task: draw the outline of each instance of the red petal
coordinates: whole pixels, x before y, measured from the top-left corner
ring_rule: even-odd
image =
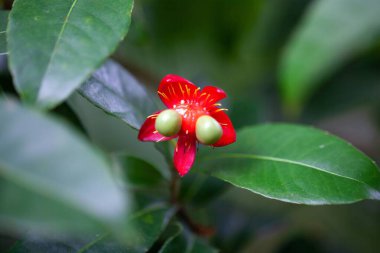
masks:
[[[183,175],[187,174],[194,162],[196,153],[196,140],[195,136],[191,135],[181,135],[178,140],[176,148],[174,154],[174,164],[180,176],[185,176]]]
[[[200,93],[199,97],[199,101],[202,105],[207,106],[213,105],[214,104],[227,96],[225,92],[221,89],[217,87],[211,86],[205,86]]]
[[[236,133],[231,121],[230,120],[228,116],[222,109],[216,108],[215,110],[210,112],[210,116],[211,116],[216,120],[218,121],[221,126],[223,130],[223,134],[220,140],[211,146],[218,147],[228,145],[236,141]]]
[[[158,93],[163,103],[169,108],[173,108],[173,105],[181,104],[181,100],[184,100],[184,103],[188,103],[192,100],[196,100],[196,95],[199,90],[194,84],[187,80],[177,75],[170,74],[165,76],[161,82],[158,89]]]
[[[138,135],[138,139],[141,141],[152,141],[157,142],[169,140],[174,138],[177,136],[167,137],[166,137],[157,132],[155,128],[155,122],[158,115],[161,111],[158,111],[151,115],[147,117],[147,118],[141,127]]]

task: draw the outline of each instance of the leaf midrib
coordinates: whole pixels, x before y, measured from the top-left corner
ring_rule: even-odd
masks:
[[[321,168],[305,163],[297,161],[295,161],[283,158],[268,156],[257,155],[253,154],[233,153],[224,154],[222,158],[248,158],[252,159],[269,161],[280,162],[289,164],[302,166],[320,171],[321,172],[333,175],[339,177],[358,182],[367,186],[371,186],[369,187],[374,190],[379,191],[379,190],[365,182],[349,177],[342,175],[340,175],[330,171],[321,169]],[[220,157],[213,157],[211,158],[207,158],[210,159],[220,159]]]
[[[43,87],[42,86],[44,82],[43,82],[46,77],[46,75],[50,69],[51,63],[56,54],[58,50],[59,42],[61,41],[64,32],[68,23],[68,21],[72,13],[72,12],[78,1],[79,0],[74,0],[70,7],[70,8],[67,14],[63,23],[60,31],[57,38],[55,43],[51,54],[48,62],[46,66],[46,69],[43,76],[41,80],[41,86],[39,90],[39,92],[41,91]]]

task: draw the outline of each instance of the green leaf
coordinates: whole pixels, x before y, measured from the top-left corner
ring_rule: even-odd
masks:
[[[274,124],[247,128],[238,132],[236,143],[224,148],[205,154],[199,166],[203,172],[205,170],[210,174],[234,185],[262,195],[271,198],[289,202],[315,205],[320,204],[332,204],[349,203],[365,199],[380,199],[380,173],[375,163],[348,143],[325,132],[310,127],[282,124]]]
[[[229,188],[228,184],[220,180],[213,177],[210,177],[206,175],[198,173],[194,173],[188,175],[181,180],[180,199],[185,203],[191,202],[192,204],[197,206],[208,205],[214,200],[225,192]]]
[[[81,244],[79,242],[75,242],[65,241],[60,238],[49,239],[31,234],[15,243],[15,245],[6,253],[14,253],[37,252],[49,252],[60,253],[75,252],[78,247],[77,244]]]
[[[156,205],[139,211],[135,214],[131,216],[130,222],[132,227],[139,228],[135,230],[120,242],[117,241],[107,233],[93,235],[89,238],[85,239],[86,237],[70,238],[59,236],[49,235],[49,238],[42,237],[37,235],[29,234],[17,243],[8,253],[35,252],[72,252],[85,253],[106,252],[128,252],[132,253],[145,252],[150,248],[164,228],[166,227],[170,217],[174,212],[165,205]]]
[[[166,231],[168,235],[166,240],[159,252],[160,253],[185,252],[183,253],[215,253],[219,251],[217,250],[208,244],[208,243],[185,230],[181,224],[177,223],[169,227],[168,231]]]
[[[135,129],[139,129],[146,117],[156,111],[156,108],[152,100],[147,92],[141,84],[126,70],[121,66],[115,62],[110,60],[94,73],[91,78],[82,85],[79,92],[92,103],[106,112],[122,120]]]
[[[35,103],[42,107],[53,107],[67,98],[102,62],[105,58],[109,56],[126,34],[129,26],[133,0],[116,0],[112,1],[94,0],[16,0],[13,5],[8,26],[8,43],[10,67],[17,89],[24,100],[30,103]]]
[[[21,230],[25,228],[30,228],[43,233],[51,231],[70,231],[78,233],[84,230],[91,230],[103,227],[116,233],[121,237],[127,233],[126,219],[128,212],[128,196],[118,188],[110,172],[110,166],[102,153],[92,147],[79,135],[63,122],[40,113],[24,108],[9,100],[0,99],[0,223],[0,227],[4,229]]]
[[[126,177],[126,181],[130,184],[134,186],[141,187],[153,187],[161,184],[165,181],[163,177],[160,173],[154,166],[143,160],[136,157],[130,156],[119,156],[118,159]]]
[[[128,252],[146,252],[153,244],[158,238],[162,231],[165,229],[174,213],[175,209],[170,209],[165,205],[157,205],[143,210],[135,214],[132,219],[133,224],[136,229],[133,234],[126,242],[128,248]]]
[[[121,183],[133,197],[135,207],[142,209],[145,207],[149,206],[153,203],[162,202],[166,202],[169,198],[170,195],[169,190],[169,181],[162,176],[158,169],[142,159],[128,155],[121,154],[113,155],[114,169],[115,173],[121,174],[118,178],[122,179]]]
[[[130,236],[123,240],[123,244],[119,244],[106,236],[94,240],[81,248],[78,252],[82,253],[108,252],[117,252],[140,253],[147,252],[149,249],[158,238],[161,233],[166,227],[170,219],[174,212],[165,205],[157,205],[142,210],[132,216],[131,221],[133,227],[136,228]]]
[[[9,11],[6,11],[0,10],[0,55],[8,53],[7,52],[6,33],[6,27],[7,27]]]
[[[159,169],[162,174],[167,175],[164,177],[169,178],[170,173],[161,154],[154,148],[154,143],[140,142],[137,137],[137,131],[126,124],[122,121],[106,113],[102,110],[92,104],[78,93],[74,93],[68,101],[70,106],[77,115],[91,140],[105,150],[109,151],[109,152],[126,154],[138,157],[152,164]]]
[[[281,85],[284,100],[289,109],[295,113],[300,110],[300,106],[311,94],[316,88],[320,81],[337,69],[343,62],[374,42],[380,31],[380,20],[378,16],[380,9],[380,1],[376,0],[321,0],[315,2],[311,7],[305,17],[286,49],[282,61],[280,72]]]

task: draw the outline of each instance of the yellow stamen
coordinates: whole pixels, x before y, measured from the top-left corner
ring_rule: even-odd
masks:
[[[147,117],[148,118],[157,118],[158,114],[153,114]]]
[[[173,95],[176,95],[175,91],[173,87],[174,86],[170,86],[170,87],[172,90]]]
[[[222,111],[228,111],[228,109],[224,108],[220,108],[216,110],[212,113],[216,113]]]
[[[158,91],[158,94],[165,98],[165,99],[169,100],[169,99],[165,93]]]
[[[183,96],[185,94],[183,89],[182,88],[181,84],[179,82],[178,84],[180,89]]]
[[[190,96],[190,90],[186,84],[185,86],[188,96]]]
[[[194,91],[194,95],[196,95],[201,88],[199,87]]]

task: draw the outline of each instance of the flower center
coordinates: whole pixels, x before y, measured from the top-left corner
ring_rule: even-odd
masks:
[[[207,108],[205,107],[200,106],[197,102],[195,103],[189,103],[181,102],[185,100],[181,100],[180,104],[174,105],[173,108],[175,110],[181,115],[182,115],[182,129],[181,131],[185,134],[194,134],[195,132],[196,123],[199,117],[209,114]]]

